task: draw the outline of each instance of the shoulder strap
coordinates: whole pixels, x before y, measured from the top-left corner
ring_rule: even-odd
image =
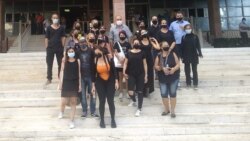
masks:
[[[117,43],[121,52],[124,54],[123,50],[118,40]]]

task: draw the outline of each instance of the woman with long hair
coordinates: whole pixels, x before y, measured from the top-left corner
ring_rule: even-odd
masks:
[[[92,82],[93,80],[92,89],[92,93],[94,93],[97,91],[99,99],[99,106],[100,118],[101,118],[100,122],[100,126],[101,128],[105,128],[106,127],[104,119],[105,106],[106,98],[108,103],[111,117],[111,126],[112,128],[116,128],[115,113],[115,109],[114,98],[115,92],[118,88],[119,86],[117,74],[115,68],[113,59],[108,58],[107,50],[103,47],[99,46],[96,50],[98,50],[96,53],[94,61],[94,66],[92,76]]]
[[[66,104],[69,103],[69,104],[71,108],[70,121],[69,128],[71,128],[71,129],[75,127],[74,120],[76,110],[77,100],[79,93],[80,91],[81,93],[81,80],[80,67],[80,63],[79,59],[76,59],[74,47],[70,47],[66,49],[65,59],[62,63],[59,82],[59,90],[61,90],[61,98],[62,96],[61,103],[61,110],[58,117],[59,119],[63,118],[63,116]]]

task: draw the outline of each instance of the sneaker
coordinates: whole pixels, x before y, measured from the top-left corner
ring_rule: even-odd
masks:
[[[58,116],[58,119],[62,119],[63,117],[63,112],[60,112]]]
[[[164,116],[168,115],[170,112],[169,111],[167,112],[164,111],[164,113],[163,111],[161,115]]]
[[[171,118],[175,118],[176,116],[176,114],[175,113],[171,113],[170,117],[171,115]]]
[[[117,126],[115,120],[112,120],[111,123],[111,128],[116,128]]]
[[[85,112],[80,116],[83,117],[87,117],[87,112]]]
[[[75,125],[73,121],[71,121],[69,125],[70,130],[71,129],[75,128]]]
[[[92,117],[99,117],[99,115],[95,113],[91,114]]]
[[[137,106],[136,102],[133,102],[133,101],[127,106],[132,107],[136,107]]]
[[[141,113],[141,110],[138,109],[135,114],[136,117],[139,117]]]
[[[45,87],[46,86],[52,83],[52,81],[51,80],[47,80],[45,83]]]
[[[198,86],[196,85],[194,85],[194,90],[198,90]]]
[[[106,126],[104,120],[101,120],[100,123],[100,128],[106,128]]]

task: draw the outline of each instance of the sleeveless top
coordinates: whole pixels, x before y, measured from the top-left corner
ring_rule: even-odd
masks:
[[[158,71],[158,78],[160,83],[170,83],[178,79],[179,79],[180,75],[180,69],[176,71],[175,72],[175,73],[171,75],[164,75],[166,74],[162,71],[164,70]],[[176,66],[176,64],[173,52],[171,52],[167,57],[163,57],[161,53],[158,55],[160,66],[165,67],[169,67],[171,68]]]
[[[107,65],[105,64],[106,65],[101,65],[97,64],[97,71],[99,74],[100,78],[102,78],[104,80],[108,80],[109,78],[110,65],[107,63]]]
[[[79,68],[77,59],[73,62],[66,61],[68,62],[65,64],[64,73],[63,79],[66,80],[77,80],[78,82],[79,76]]]

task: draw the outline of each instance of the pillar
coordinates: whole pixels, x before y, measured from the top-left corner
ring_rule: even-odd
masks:
[[[5,38],[5,7],[4,0],[0,0],[0,40],[4,40]]]
[[[5,52],[6,50],[6,46],[5,42],[7,42],[3,40],[5,40],[5,7],[4,0],[0,0],[0,52]]]
[[[221,21],[220,12],[219,1],[217,0],[208,0],[208,5],[209,21],[210,31],[211,39],[213,40],[214,38],[218,38],[222,37]]]
[[[115,17],[116,19],[116,16],[120,15],[118,16],[122,16],[123,22],[126,23],[125,7],[125,0],[113,0],[113,21],[116,21]]]
[[[103,25],[107,28],[105,29],[109,29],[110,25],[110,7],[109,6],[110,0],[103,0]]]

